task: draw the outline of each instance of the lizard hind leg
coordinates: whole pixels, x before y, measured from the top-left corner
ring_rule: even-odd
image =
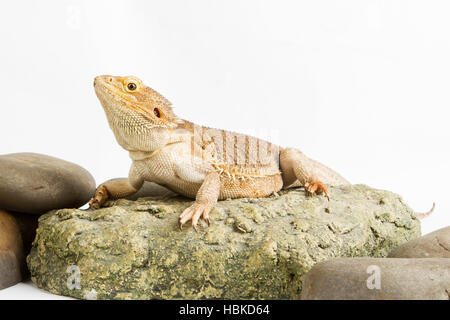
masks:
[[[327,185],[344,185],[350,183],[337,173],[324,165],[316,161],[309,158],[297,149],[288,148],[282,150],[280,154],[280,166],[284,183],[284,187],[297,186],[304,186],[308,195],[318,194],[323,193],[329,201],[329,194]]]

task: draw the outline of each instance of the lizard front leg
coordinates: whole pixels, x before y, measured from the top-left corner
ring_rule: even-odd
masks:
[[[329,199],[328,189],[327,184],[335,186],[348,184],[350,183],[337,173],[331,169],[320,163],[307,157],[297,149],[288,148],[282,150],[280,153],[280,166],[282,173],[284,187],[294,186],[297,185],[304,186],[307,193],[311,195],[313,194],[322,193]]]
[[[193,228],[197,231],[197,224],[200,217],[202,217],[209,224],[209,213],[216,203],[218,199],[220,191],[220,178],[218,173],[214,171],[207,174],[202,184],[197,193],[195,203],[183,211],[179,218],[179,226],[181,230],[183,226],[187,221],[192,220],[192,224]]]
[[[93,197],[89,202],[89,206],[96,209],[100,208],[106,200],[111,199],[117,199],[127,197],[135,193],[143,186],[144,180],[132,170],[130,170],[129,178],[118,178],[109,180],[103,183],[97,188],[95,193]]]

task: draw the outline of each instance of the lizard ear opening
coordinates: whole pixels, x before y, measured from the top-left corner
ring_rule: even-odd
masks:
[[[161,117],[161,113],[159,109],[158,108],[154,108],[153,111],[156,117],[160,118]]]

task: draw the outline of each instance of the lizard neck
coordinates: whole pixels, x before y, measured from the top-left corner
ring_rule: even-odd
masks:
[[[162,147],[170,142],[171,134],[172,129],[153,125],[144,117],[138,114],[119,110],[113,110],[105,110],[110,128],[113,132],[116,139],[120,146],[126,150],[132,152],[152,152]]]
[[[129,150],[129,154],[131,159],[134,161],[148,160],[154,157],[164,150],[165,150],[174,145],[179,144],[184,142],[182,141],[174,141],[176,142],[171,142],[151,152],[145,151],[139,151]]]
[[[137,149],[128,149],[130,156],[133,161],[146,160],[152,158],[164,150],[164,151],[170,147],[175,145],[186,144],[190,145],[191,141],[192,134],[187,130],[181,128],[179,129],[167,129],[168,134],[167,136],[165,131],[163,136],[159,136],[158,133],[154,133],[152,137],[159,140],[160,142],[158,147],[151,150]]]

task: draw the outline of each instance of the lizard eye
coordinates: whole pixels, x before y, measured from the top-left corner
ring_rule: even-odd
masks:
[[[137,89],[137,85],[135,83],[131,82],[127,84],[127,88],[129,91],[133,91]]]
[[[160,118],[161,116],[160,112],[158,108],[154,108],[154,110],[153,111],[156,117]]]
[[[138,79],[134,77],[129,77],[125,79],[124,78],[123,86],[124,90],[128,92],[136,92],[142,88],[142,82]]]

